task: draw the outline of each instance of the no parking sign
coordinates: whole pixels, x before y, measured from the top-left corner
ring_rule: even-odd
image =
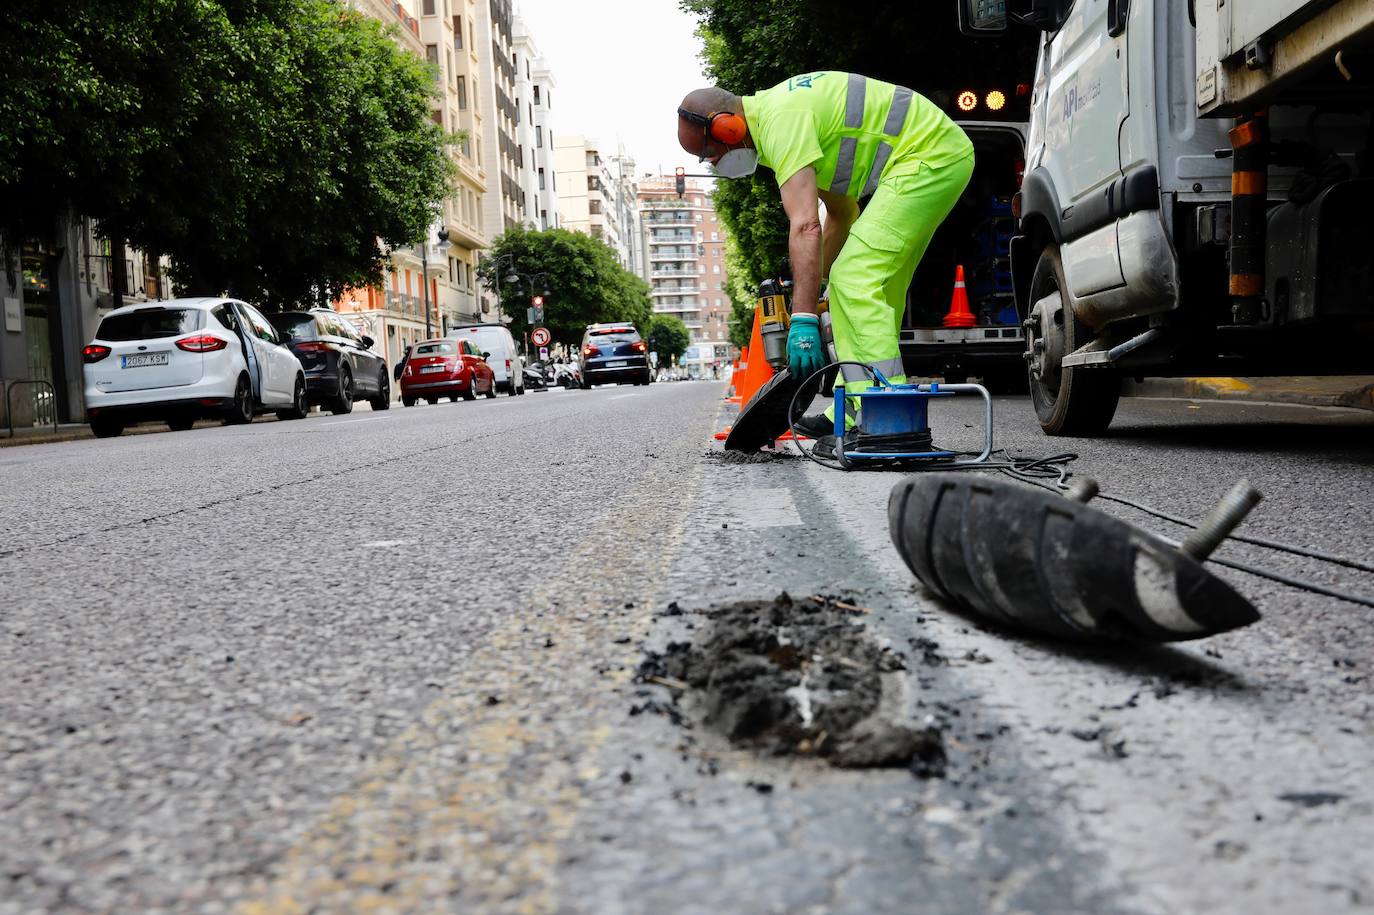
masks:
[[[538,347],[543,347],[548,345],[551,341],[551,333],[547,328],[541,327],[535,327],[531,333],[531,342]]]

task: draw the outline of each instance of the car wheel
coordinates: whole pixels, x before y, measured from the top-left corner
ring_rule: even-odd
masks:
[[[391,400],[390,383],[384,369],[379,374],[379,380],[378,393],[375,399],[371,401],[371,405],[374,411],[380,411],[389,409],[391,405]]]
[[[341,415],[351,413],[353,406],[353,382],[351,371],[346,367],[342,367],[340,373],[338,394],[331,405],[331,412],[336,415]]]
[[[1109,426],[1118,405],[1120,393],[1120,375],[1111,369],[1062,366],[1063,358],[1091,339],[1091,332],[1076,316],[1057,246],[1050,244],[1042,252],[1031,280],[1030,301],[1034,303],[1027,331],[1027,347],[1031,357],[1028,370],[1031,399],[1043,430],[1050,435],[1083,436],[1099,434]]]
[[[110,438],[120,436],[125,428],[124,424],[118,420],[103,417],[91,418],[90,427],[96,438]]]
[[[490,380],[488,388],[484,395],[489,399],[493,399],[497,396],[496,385],[494,378]],[[515,396],[515,391],[514,382],[512,382],[511,392],[511,396]]]
[[[240,375],[236,384],[232,402],[225,419],[226,424],[234,425],[251,423],[254,415],[254,408],[251,387],[247,375]]]
[[[192,429],[196,420],[194,416],[179,416],[177,417],[169,418],[166,423],[170,431],[177,432],[183,432]]]
[[[474,377],[470,382],[469,386],[462,392],[462,396],[465,401],[472,401],[476,399],[476,395],[475,386],[476,382]]]
[[[305,375],[296,375],[296,387],[291,391],[291,406],[284,410],[277,410],[277,419],[305,419],[310,413],[310,403],[305,394]]]
[[[412,407],[417,403],[416,398],[403,396],[402,399],[403,406],[408,407]]]
[[[452,394],[447,396],[451,403],[456,403],[460,396],[456,394]],[[463,399],[467,399],[465,394]]]

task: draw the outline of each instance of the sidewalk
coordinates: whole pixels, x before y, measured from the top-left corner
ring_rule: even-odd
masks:
[[[95,438],[89,426],[83,423],[65,423],[59,425],[55,431],[52,426],[15,428],[15,437],[10,439],[7,425],[0,424],[0,447],[64,442]],[[123,432],[123,436],[170,432],[165,422],[147,422],[127,427]],[[221,419],[200,420],[195,424],[194,429],[210,428],[224,425]],[[354,403],[354,412],[370,412],[372,408],[367,401],[359,401]],[[256,417],[254,422],[277,421],[270,412]],[[327,412],[318,407],[311,407],[310,417],[323,415]],[[398,399],[392,402],[397,406],[401,405]]]
[[[1134,397],[1237,401],[1259,403],[1272,403],[1374,410],[1374,376],[1275,376],[1271,377],[1208,377],[1147,379],[1143,382],[1127,381],[1123,388],[1123,395]]]

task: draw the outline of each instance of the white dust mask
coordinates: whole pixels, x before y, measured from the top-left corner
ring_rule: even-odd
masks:
[[[747,148],[737,148],[728,151],[712,166],[717,175],[726,178],[743,178],[751,175],[756,171],[758,164],[758,155],[756,150]]]

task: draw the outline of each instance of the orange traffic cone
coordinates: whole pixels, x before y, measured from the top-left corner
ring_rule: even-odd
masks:
[[[743,369],[743,380],[736,383],[736,394],[740,399],[740,404],[747,404],[760,387],[767,383],[775,374],[771,366],[763,356],[764,351],[761,338],[761,316],[760,309],[756,308],[753,330],[748,350],[754,354]]]
[[[976,326],[976,318],[971,312],[965,284],[964,269],[962,265],[958,265],[956,269],[956,275],[953,293],[949,311],[943,320],[943,326],[947,328],[967,328]]]
[[[747,367],[748,347],[743,347],[741,351],[739,357],[734,361],[730,385],[725,402],[736,405],[743,405],[738,392],[740,383],[743,378],[742,371]]]

